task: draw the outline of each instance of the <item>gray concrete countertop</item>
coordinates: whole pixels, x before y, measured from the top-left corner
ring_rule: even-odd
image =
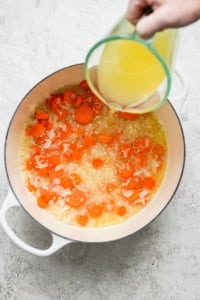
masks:
[[[142,300],[200,300],[200,197],[199,193],[200,175],[199,171],[200,151],[200,22],[180,30],[180,44],[177,60],[177,65],[184,76],[189,87],[189,94],[184,102],[172,102],[178,113],[184,130],[187,152],[185,169],[182,180],[173,200],[164,212],[151,224],[136,234],[121,240],[109,243],[95,244],[77,243],[66,246],[55,254],[46,258],[42,258],[31,255],[15,246],[0,227],[0,299],[27,300],[55,300],[59,299],[80,300],[98,300],[102,299],[115,300],[131,299]],[[9,121],[16,107],[22,98],[36,83],[49,74],[60,68],[77,63],[83,62],[88,48],[106,33],[125,11],[127,1],[121,0],[110,1],[106,0],[72,0],[17,0],[0,0],[0,171],[0,206],[3,202],[9,189],[4,169],[3,154],[4,141]],[[14,209],[8,213],[10,222],[20,236],[35,245],[46,246],[49,241],[47,233],[36,225],[21,209]]]

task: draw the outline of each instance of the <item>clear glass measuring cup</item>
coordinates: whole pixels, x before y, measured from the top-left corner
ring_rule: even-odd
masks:
[[[171,75],[173,70],[175,54],[177,46],[178,31],[174,29],[168,29],[155,34],[152,38],[146,40],[141,38],[137,33],[134,26],[125,19],[122,19],[107,37],[97,42],[88,52],[85,62],[85,76],[92,91],[105,103],[115,110],[118,110],[135,113],[145,113],[156,109],[164,103],[168,96],[171,86]]]

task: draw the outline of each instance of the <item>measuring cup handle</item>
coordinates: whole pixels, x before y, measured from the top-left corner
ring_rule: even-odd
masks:
[[[181,91],[179,95],[175,97],[173,97],[172,101],[177,101],[182,100],[182,105],[180,106],[183,106],[185,100],[188,94],[189,90],[188,85],[186,83],[185,79],[181,74],[181,72],[177,69],[175,69],[174,73],[175,75],[178,79],[180,83],[181,87]]]
[[[52,233],[51,232],[52,238],[52,242],[49,248],[43,250],[41,249],[36,248],[27,244],[22,240],[18,237],[9,225],[6,218],[7,211],[12,207],[16,207],[16,206],[20,207],[20,205],[16,199],[11,191],[10,191],[7,196],[3,203],[3,204],[0,210],[0,223],[4,230],[12,241],[19,247],[28,252],[35,255],[40,256],[48,256],[54,253],[67,244],[68,244],[75,241],[71,240],[70,240],[62,238]]]

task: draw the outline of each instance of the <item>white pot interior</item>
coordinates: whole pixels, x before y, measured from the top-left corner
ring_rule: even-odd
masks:
[[[166,206],[175,192],[181,178],[184,165],[185,151],[184,139],[181,127],[179,121],[175,112],[171,105],[167,101],[156,113],[158,116],[159,120],[162,125],[167,139],[168,147],[168,152],[167,165],[164,178],[160,187],[148,205],[136,215],[121,224],[100,228],[85,228],[73,226],[69,226],[57,220],[46,212],[38,207],[32,195],[26,188],[21,172],[19,162],[20,137],[27,121],[27,116],[33,112],[35,107],[41,100],[46,98],[54,91],[68,84],[79,83],[84,77],[82,64],[62,69],[46,78],[39,83],[27,94],[18,107],[11,121],[8,131],[5,148],[5,161],[8,178],[12,189],[18,200],[27,212],[38,222],[51,231],[63,237],[79,241],[94,242],[110,241],[124,237],[133,233],[142,228],[154,219]]]

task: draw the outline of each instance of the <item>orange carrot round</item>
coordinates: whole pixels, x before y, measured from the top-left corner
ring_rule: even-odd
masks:
[[[148,137],[144,136],[146,137],[139,137],[135,140],[134,145],[134,146],[138,152],[141,152],[146,153],[150,151],[152,147],[152,140]]]
[[[37,202],[39,207],[44,208],[46,208],[51,200],[56,201],[58,197],[57,193],[46,190],[42,190],[41,193],[40,197],[38,197]]]
[[[67,176],[65,176],[60,180],[61,182],[61,184],[63,188],[70,188],[70,189],[74,188],[74,185],[72,179]]]
[[[141,183],[140,181],[141,181],[139,176],[133,176],[129,178],[128,179],[126,182],[122,183],[122,187],[126,189],[134,189],[139,188]]]
[[[34,192],[38,189],[30,182],[30,179],[27,179],[27,189],[28,187],[29,191]]]
[[[63,101],[68,104],[70,105],[74,105],[73,104],[76,98],[76,94],[75,91],[71,90],[73,89],[69,89],[65,91],[63,95]]]
[[[126,213],[126,207],[124,206],[118,206],[116,209],[117,214],[120,216],[124,216]]]
[[[47,177],[48,175],[48,168],[38,168],[37,170],[37,174],[42,177]]]
[[[88,84],[86,80],[82,80],[79,85],[82,89],[86,90],[90,89],[89,88]]]
[[[109,144],[113,141],[113,137],[114,138],[112,134],[104,132],[102,132],[98,135],[98,139],[101,143],[105,144]]]
[[[83,143],[86,148],[88,148],[94,145],[96,142],[95,138],[92,136],[85,136],[84,139]]]
[[[88,223],[88,217],[85,213],[84,215],[82,214],[78,215],[77,215],[76,219],[79,225],[84,226]]]
[[[82,180],[79,174],[75,173],[71,173],[70,175],[73,181],[76,185],[80,185],[82,181]]]
[[[130,190],[126,191],[127,190],[122,190],[122,195],[126,201],[129,201],[127,202],[131,203],[138,199],[139,195],[141,191],[140,189],[136,189],[131,191]]]
[[[37,199],[37,203],[40,208],[44,208],[43,209],[48,207],[48,203],[44,198],[40,197]]]
[[[119,176],[119,177],[123,179],[123,178],[127,178],[132,176],[134,171],[134,167],[132,163],[130,162],[126,162],[128,163],[123,164],[117,169],[117,173]]]
[[[34,157],[30,156],[32,157],[29,157],[26,161],[26,169],[30,171],[35,168],[36,163]]]
[[[118,112],[118,115],[123,118],[129,120],[134,120],[138,118],[140,116],[138,114],[125,112]]]
[[[35,111],[34,116],[36,119],[41,120],[45,120],[49,118],[49,116],[48,112],[44,111]]]
[[[80,95],[77,95],[77,97],[74,102],[74,107],[76,108],[80,107],[80,106],[83,102],[84,97]]]
[[[70,207],[74,208],[78,208],[82,206],[85,202],[86,200],[86,196],[83,191],[78,190],[74,190],[71,195],[68,196],[68,200],[67,202]]]
[[[143,178],[141,183],[143,187],[144,188],[149,189],[153,189],[156,185],[156,183],[153,177],[147,177]]]
[[[104,164],[104,163],[103,159],[99,158],[96,158],[92,160],[92,164],[94,168],[101,168]]]
[[[31,136],[35,137],[33,138],[38,138],[42,137],[45,133],[46,132],[46,128],[41,124],[39,123],[37,123],[31,126],[31,130],[30,132]]]
[[[86,103],[85,105],[85,103],[83,104],[75,110],[74,115],[76,121],[81,124],[86,124],[90,123],[93,119],[94,115],[92,108]]]
[[[88,211],[91,217],[93,218],[97,218],[101,216],[103,212],[103,205],[101,204],[91,203],[88,207]]]
[[[52,184],[54,181],[54,180],[59,179],[59,180],[63,177],[64,171],[65,170],[61,169],[56,171],[54,170],[53,169],[50,173],[49,171],[48,177],[49,175],[49,180]]]
[[[49,164],[56,166],[56,165],[60,164],[61,160],[60,155],[56,154],[52,155],[47,159]]]

